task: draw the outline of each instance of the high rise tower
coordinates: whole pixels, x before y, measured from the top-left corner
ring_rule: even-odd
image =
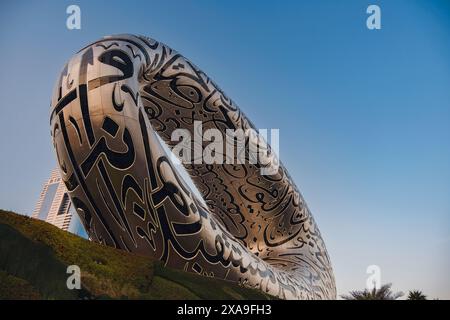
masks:
[[[81,222],[76,212],[71,204],[71,202],[65,186],[60,176],[58,168],[52,170],[49,180],[44,185],[39,199],[33,212],[32,217],[45,221],[54,225],[61,229],[78,235],[87,239],[87,235]]]

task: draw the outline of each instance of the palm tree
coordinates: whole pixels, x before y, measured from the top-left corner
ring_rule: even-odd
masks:
[[[407,300],[427,300],[427,297],[422,291],[418,290],[413,290],[409,292]]]
[[[371,290],[365,289],[361,291],[360,290],[352,291],[347,295],[340,296],[345,300],[395,300],[404,295],[402,292],[398,292],[394,293],[391,289],[392,284],[389,283],[382,286],[378,289],[374,288]]]

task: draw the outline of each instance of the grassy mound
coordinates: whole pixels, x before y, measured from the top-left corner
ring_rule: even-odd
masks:
[[[244,288],[229,282],[200,276],[164,267],[159,262],[143,256],[132,254],[88,241],[45,222],[11,212],[0,210],[0,299],[184,299],[270,299],[260,291]],[[81,278],[82,290],[69,290],[65,284],[69,276],[66,272],[68,265],[78,265],[81,270]]]

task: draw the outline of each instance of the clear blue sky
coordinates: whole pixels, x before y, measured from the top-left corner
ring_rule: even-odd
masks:
[[[449,1],[367,1],[149,1],[143,2],[117,1],[2,1],[0,5],[0,38],[1,42],[0,77],[0,140],[2,153],[0,159],[0,207],[31,214],[43,183],[56,163],[49,132],[49,101],[54,82],[65,61],[84,45],[105,35],[119,33],[135,33],[147,35],[163,42],[184,54],[215,80],[237,103],[259,128],[280,128],[280,156],[308,202],[325,239],[333,264],[340,294],[365,287],[367,265],[375,264],[381,267],[382,282],[392,282],[397,290],[421,289],[431,297],[450,298],[450,97],[450,5]],[[382,11],[382,30],[372,32],[366,28],[366,9],[369,4],[378,4]],[[66,7],[71,4],[81,5],[82,30],[66,30]]]

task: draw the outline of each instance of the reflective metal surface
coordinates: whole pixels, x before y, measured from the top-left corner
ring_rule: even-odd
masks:
[[[161,145],[158,135],[171,147],[170,135],[176,128],[186,128],[192,133],[194,120],[202,121],[203,129],[216,128],[223,132],[227,129],[248,129],[254,127],[241,110],[200,70],[180,54],[161,43],[145,37],[128,35],[109,36],[84,48],[71,59],[64,68],[56,84],[52,98],[51,131],[61,173],[73,202],[92,240],[118,248],[147,255],[162,260],[166,265],[188,271],[241,283],[279,297],[290,299],[332,299],[336,297],[335,283],[328,255],[319,231],[302,196],[282,165],[275,175],[261,176],[259,164],[187,164],[186,168],[203,197],[205,205],[182,180]]]

